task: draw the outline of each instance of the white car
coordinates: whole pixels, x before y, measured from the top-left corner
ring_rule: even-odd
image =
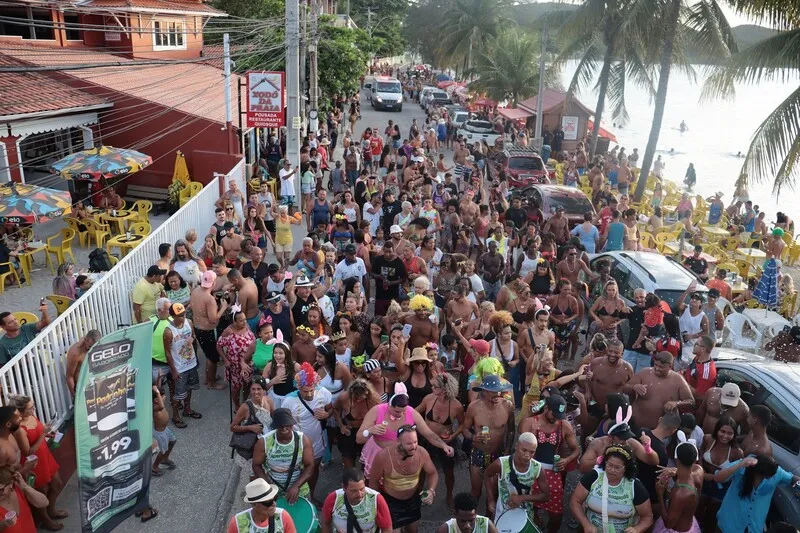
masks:
[[[467,120],[457,131],[457,135],[462,136],[468,144],[476,143],[484,140],[489,147],[494,146],[497,140],[503,136],[497,132],[493,123],[483,120]]]

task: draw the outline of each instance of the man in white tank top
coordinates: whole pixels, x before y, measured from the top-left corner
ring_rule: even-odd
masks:
[[[180,410],[183,409],[183,415],[197,420],[203,416],[190,408],[192,391],[199,389],[199,377],[197,369],[197,359],[193,344],[194,340],[194,330],[190,320],[186,319],[186,309],[181,303],[175,303],[170,306],[170,315],[173,319],[164,332],[164,346],[170,362],[174,387],[171,396],[171,401],[173,408],[173,421],[178,428],[186,427],[186,423],[182,420]]]

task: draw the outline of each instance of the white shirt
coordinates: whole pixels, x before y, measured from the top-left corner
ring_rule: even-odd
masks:
[[[281,181],[280,185],[281,189],[281,196],[293,196],[296,194],[295,191],[294,181],[296,176],[292,174],[292,177],[288,179],[284,179],[287,175],[294,171],[292,170],[287,170],[283,167],[279,172],[279,177]]]
[[[296,422],[295,429],[301,431],[308,436],[313,445],[314,457],[317,458],[322,457],[325,447],[323,439],[323,431],[320,422],[303,404],[298,396],[299,392],[295,391],[286,397],[280,407],[288,409],[292,412],[293,417]],[[305,402],[312,411],[318,409],[324,409],[328,404],[332,403],[332,396],[330,391],[323,387],[317,387],[313,400]]]
[[[334,275],[333,277],[334,281],[343,281],[349,278],[358,277],[362,284],[362,294],[363,292],[363,286],[364,278],[367,274],[366,267],[363,259],[356,257],[355,262],[351,264],[347,264],[345,258],[336,265]]]
[[[481,278],[475,273],[468,277],[472,285],[472,289],[475,294],[477,294],[485,290]]]
[[[382,207],[375,207],[370,203],[365,203],[362,215],[363,220],[366,220],[370,222],[370,235],[375,236],[378,227],[380,223],[380,219],[382,214]],[[369,212],[370,209],[375,210],[374,214]]]

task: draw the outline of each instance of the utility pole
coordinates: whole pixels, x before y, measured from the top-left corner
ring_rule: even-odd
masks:
[[[301,23],[299,42],[299,71],[300,101],[299,106],[300,115],[305,121],[306,113],[306,100],[305,96],[308,88],[307,83],[306,69],[307,59],[307,13],[306,2],[302,2],[299,7],[300,13],[300,25]]]
[[[536,113],[536,121],[535,138],[539,143],[542,136],[543,124],[543,95],[545,87],[545,77],[547,41],[547,27],[544,27],[541,39],[541,46],[539,68],[539,79],[537,100]]]
[[[318,117],[319,107],[318,52],[319,34],[319,19],[320,5],[318,0],[311,0],[310,6],[311,10],[310,15],[310,19],[311,35],[307,47],[309,58],[309,131],[315,134],[319,128],[319,121]]]
[[[233,129],[231,107],[231,65],[230,52],[229,33],[223,34],[223,52],[224,88],[225,112],[226,129],[228,137],[228,154],[232,155],[235,154],[233,138]]]
[[[300,38],[299,17],[300,13],[299,0],[286,0],[285,7],[286,26],[285,30],[286,38],[286,66],[285,70],[286,78],[287,104],[286,119],[287,123],[286,136],[286,152],[285,156],[291,163],[292,168],[298,168],[300,164],[300,132],[301,124],[300,105],[299,58]],[[299,170],[293,178],[296,195],[295,204],[301,206],[301,200],[300,175]]]

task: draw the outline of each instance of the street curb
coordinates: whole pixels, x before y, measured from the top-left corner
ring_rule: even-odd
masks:
[[[224,490],[220,498],[214,520],[208,533],[218,533],[226,530],[228,518],[231,511],[236,493],[240,483],[242,467],[233,462]]]

